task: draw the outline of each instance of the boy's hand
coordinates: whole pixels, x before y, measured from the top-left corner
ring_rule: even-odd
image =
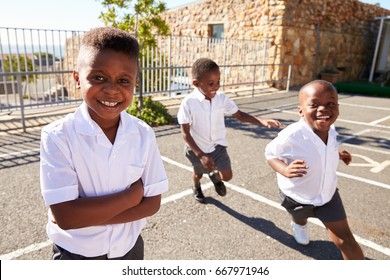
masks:
[[[340,151],[339,152],[339,159],[343,161],[346,165],[350,165],[348,164],[352,161],[352,157],[350,153],[344,150]]]
[[[279,121],[271,119],[260,119],[258,120],[262,123],[261,124],[268,128],[275,127],[280,127],[281,125],[281,123]]]
[[[204,168],[207,172],[210,172],[216,169],[215,163],[213,159],[209,156],[204,154],[199,158]]]
[[[130,197],[131,201],[137,205],[142,201],[144,194],[144,188],[143,183],[141,178],[132,184],[131,185],[127,192]]]
[[[286,177],[289,178],[303,177],[307,173],[306,169],[308,169],[308,166],[306,165],[304,160],[296,160],[287,165],[286,167],[281,174]]]

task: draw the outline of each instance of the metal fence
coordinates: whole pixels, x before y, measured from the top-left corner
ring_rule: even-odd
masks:
[[[187,93],[193,90],[190,75],[190,69],[193,62],[200,57],[208,57],[214,59],[221,67],[221,89],[225,91],[248,91],[254,93],[257,89],[278,84],[288,88],[292,68],[288,65],[267,65],[269,45],[264,41],[233,40],[193,37],[181,37],[169,36],[167,37],[157,37],[157,47],[144,49],[140,62],[142,78],[141,83],[137,90],[137,95],[142,96],[158,95],[170,97]],[[76,65],[79,46],[83,31],[8,28],[0,26],[0,113],[17,110],[21,111],[23,123],[25,109],[60,105],[81,102],[81,97],[72,78],[72,72]]]

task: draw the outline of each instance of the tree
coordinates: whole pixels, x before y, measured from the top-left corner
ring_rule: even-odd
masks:
[[[143,57],[146,47],[154,47],[158,44],[154,35],[161,35],[165,36],[169,35],[169,27],[163,18],[159,15],[165,11],[166,11],[166,5],[163,1],[147,0],[102,0],[101,3],[107,10],[101,13],[99,17],[104,23],[107,26],[111,26],[116,27],[134,34],[140,45],[140,53]],[[139,95],[138,102],[139,110],[143,111],[142,82],[142,74],[140,70],[138,73],[138,87]]]
[[[33,71],[33,64],[32,60],[23,55],[18,56],[16,55],[11,55],[11,58],[8,54],[6,58],[3,62],[5,72],[29,72]],[[27,79],[27,75],[21,75],[22,81],[24,81]],[[10,76],[6,79],[11,80],[12,78],[17,79],[16,75],[12,75],[14,76]],[[33,80],[33,78],[30,74],[29,78],[29,82]]]
[[[169,35],[169,27],[165,20],[161,18],[160,14],[166,11],[166,5],[164,2],[152,0],[135,0],[132,6],[132,0],[103,0],[101,3],[107,10],[101,13],[99,17],[104,23],[107,26],[113,26],[132,33],[138,40],[142,49],[148,46],[152,47],[156,46],[156,39],[154,35]]]

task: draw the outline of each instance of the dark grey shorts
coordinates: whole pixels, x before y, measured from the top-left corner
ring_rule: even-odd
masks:
[[[279,189],[279,195],[282,203],[280,204],[297,220],[304,220],[310,217],[314,217],[317,218],[323,222],[333,222],[342,220],[346,219],[346,213],[339,193],[337,188],[336,191],[331,200],[327,203],[321,206],[317,206],[302,204],[296,201],[285,195]]]
[[[214,151],[210,153],[206,154],[208,155],[213,159],[216,165],[218,170],[232,169],[231,168],[231,162],[225,146],[217,145]],[[190,161],[191,162],[194,169],[194,173],[201,174],[209,173],[204,169],[204,168],[201,162],[197,156],[186,146],[185,147],[185,152],[186,156]]]
[[[52,259],[55,260],[108,260],[110,259],[105,255],[94,257],[87,257],[80,255],[72,253],[66,250],[55,244],[53,244],[53,252]],[[140,234],[135,244],[131,250],[123,256],[121,257],[116,258],[112,258],[109,260],[143,260],[144,258],[144,243],[143,239]]]

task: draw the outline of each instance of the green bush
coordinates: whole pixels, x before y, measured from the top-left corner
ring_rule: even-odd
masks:
[[[157,101],[152,100],[152,98],[148,97],[143,99],[143,106],[142,111],[138,106],[139,101],[137,97],[134,97],[131,105],[127,108],[126,112],[144,121],[151,126],[157,126],[171,124],[173,121],[173,117],[169,113],[167,109],[164,105]]]

